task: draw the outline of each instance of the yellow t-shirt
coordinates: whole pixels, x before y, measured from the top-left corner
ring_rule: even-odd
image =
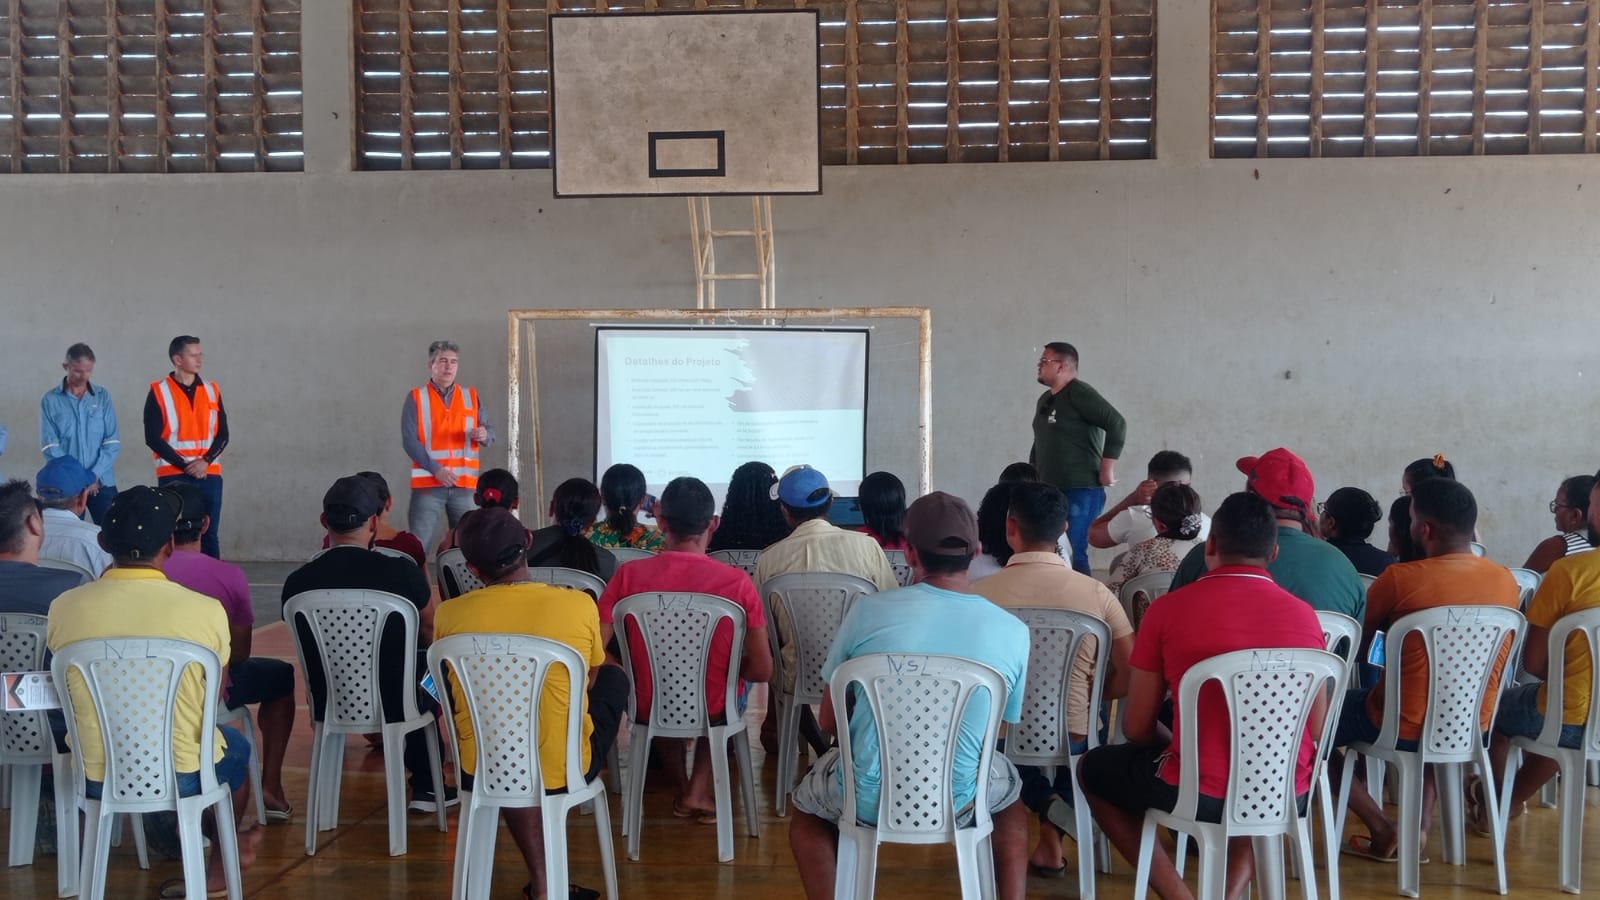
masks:
[[[530,635],[555,640],[573,647],[591,668],[605,661],[596,601],[583,591],[539,583],[521,582],[487,586],[442,603],[434,616],[434,640],[457,634],[479,632]],[[564,669],[558,667],[549,674],[540,704],[540,758],[546,789],[566,787],[566,753],[569,681]],[[464,704],[457,704],[454,713],[462,771],[473,774],[476,764],[476,741]],[[589,740],[594,726],[585,711],[580,745],[582,756],[580,768],[587,772],[591,759]],[[453,695],[461,697],[453,673],[447,675]]]
[[[50,606],[46,642],[52,653],[80,640],[137,637],[177,638],[196,642],[215,650],[223,667],[229,662],[230,634],[225,610],[217,600],[171,582],[157,569],[112,567],[100,579],[61,594]],[[200,672],[192,666],[181,678],[176,699],[173,744],[175,769],[180,773],[199,772],[199,733],[205,704],[214,704],[221,685],[203,686]],[[77,730],[83,746],[78,748],[89,780],[103,781],[105,768],[104,747],[97,717],[82,678],[75,671],[68,676],[68,690],[77,715]],[[215,734],[215,762],[221,759],[226,745],[220,730]]]
[[[1563,616],[1600,606],[1600,551],[1591,550],[1557,560],[1544,577],[1526,612],[1529,625],[1549,630]],[[1581,634],[1573,633],[1566,641],[1562,724],[1583,724],[1587,721],[1592,673],[1588,642]],[[1539,707],[1543,710],[1547,702],[1546,689],[1541,686],[1537,700]]]

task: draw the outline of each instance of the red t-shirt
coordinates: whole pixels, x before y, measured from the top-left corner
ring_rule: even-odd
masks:
[[[1262,648],[1294,648],[1325,649],[1322,631],[1314,610],[1305,602],[1277,586],[1264,568],[1226,565],[1154,601],[1139,627],[1130,661],[1134,667],[1160,675],[1175,696],[1186,670],[1205,659],[1231,651]],[[1219,684],[1211,683],[1201,690],[1198,720],[1206,724],[1198,734],[1200,793],[1217,798],[1226,794],[1229,771],[1231,726]],[[1191,719],[1184,710],[1175,707],[1171,746],[1158,774],[1167,782],[1177,785],[1180,773],[1181,728]],[[1314,750],[1309,730],[1302,745],[1296,780],[1298,793],[1309,789]]]
[[[762,603],[750,576],[740,569],[698,553],[665,550],[649,558],[632,561],[618,567],[598,601],[600,622],[614,626],[613,610],[618,601],[632,594],[657,591],[706,593],[732,600],[745,610],[747,630],[766,626]],[[708,669],[707,708],[711,716],[724,713],[725,701],[724,688],[731,659],[735,659],[731,626],[725,621],[715,630]],[[634,673],[638,711],[647,716],[653,694],[648,668],[640,666]],[[642,636],[631,629],[628,635],[630,657],[636,660],[646,659]]]

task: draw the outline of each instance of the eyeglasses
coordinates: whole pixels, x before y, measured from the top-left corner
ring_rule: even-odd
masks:
[[[1318,501],[1315,505],[1315,511],[1318,518],[1321,518],[1326,512],[1326,501]]]
[[[1552,500],[1548,505],[1548,509],[1551,514],[1556,513],[1558,509],[1571,509],[1575,507]]]
[[[1046,358],[1041,358],[1038,362],[1038,366],[1053,365],[1058,365],[1062,364],[1062,359]]]

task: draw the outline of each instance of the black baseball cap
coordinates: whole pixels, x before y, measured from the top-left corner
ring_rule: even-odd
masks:
[[[208,513],[206,498],[202,490],[195,484],[187,482],[175,482],[159,488],[173,502],[176,519],[175,530],[183,530],[185,526],[197,527]]]
[[[112,502],[101,525],[101,534],[105,549],[114,557],[142,560],[152,559],[172,537],[179,511],[177,499],[168,491],[141,485],[119,492]]]
[[[357,475],[340,477],[326,492],[323,499],[323,510],[327,525],[335,531],[341,533],[353,530],[381,511],[383,504],[378,487],[371,479]]]

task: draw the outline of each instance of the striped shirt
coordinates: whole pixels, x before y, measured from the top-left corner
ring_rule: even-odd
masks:
[[[1590,543],[1586,532],[1582,531],[1563,533],[1566,546],[1565,555],[1573,555],[1594,549],[1594,545]]]

